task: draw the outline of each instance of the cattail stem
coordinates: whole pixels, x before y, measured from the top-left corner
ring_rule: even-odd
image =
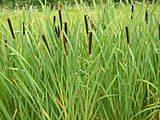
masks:
[[[127,26],[125,27],[126,33],[127,42],[129,45],[129,31]]]
[[[146,9],[145,14],[145,19],[147,25],[148,23],[148,13]]]
[[[7,21],[8,19],[8,22],[10,29],[13,39],[15,39],[15,37],[14,33],[10,19],[8,17]]]
[[[25,23],[23,21],[23,35],[25,35]]]
[[[86,30],[86,34],[88,35],[89,31],[88,26],[88,22],[86,14],[84,17]]]
[[[92,32],[89,32],[89,56],[91,54],[92,50],[92,34],[93,36]]]
[[[49,52],[50,52],[49,48],[45,35],[42,35],[42,38]]]

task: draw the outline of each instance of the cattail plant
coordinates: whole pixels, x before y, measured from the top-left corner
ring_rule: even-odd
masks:
[[[127,26],[125,27],[126,35],[127,42],[129,45],[129,40],[130,42],[129,37],[129,31]]]
[[[67,35],[67,31],[68,27],[67,26],[67,22],[65,22],[64,25],[64,30],[66,35]]]
[[[86,33],[88,36],[89,31],[88,24],[87,15],[85,15],[84,17],[85,23]]]
[[[42,35],[42,38],[49,52],[50,52],[49,48],[45,35]]]
[[[133,19],[134,6],[132,3],[131,10],[131,19]]]
[[[14,33],[10,19],[8,18],[7,20],[8,22],[11,33],[11,34],[14,40],[15,38],[15,37]]]
[[[89,56],[91,54],[92,50],[92,34],[93,36],[92,32],[89,32]]]
[[[148,13],[146,9],[145,14],[145,19],[147,25],[148,23]]]
[[[23,21],[23,35],[25,35],[25,23]]]
[[[60,29],[62,30],[63,25],[62,24],[62,16],[61,9],[60,2],[58,2],[58,12],[60,24]]]
[[[56,16],[53,16],[53,25],[57,24],[56,23]]]

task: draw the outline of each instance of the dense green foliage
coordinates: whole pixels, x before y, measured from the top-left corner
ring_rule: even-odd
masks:
[[[2,6],[3,5],[9,5],[13,7],[17,6],[18,4],[18,6],[33,5],[40,5],[40,1],[44,4],[46,3],[47,5],[56,6],[56,5],[59,0],[0,0]],[[90,5],[92,5],[94,3],[98,4],[104,2],[102,3],[106,3],[107,1],[108,0],[60,0],[64,5],[64,3],[67,4],[71,4],[80,3],[84,3]],[[147,0],[110,0],[108,1],[116,2],[132,3],[133,2],[144,2]],[[159,2],[159,0],[148,0],[146,1],[153,2]],[[10,5],[11,4],[13,5]]]
[[[157,120],[160,106],[160,65],[160,43],[158,22],[160,22],[159,14],[160,10],[158,5],[135,4],[135,9],[131,19],[130,5],[121,4],[115,8],[114,4],[110,2],[108,4],[96,5],[92,8],[85,6],[81,6],[69,7],[63,6],[62,12],[63,23],[68,22],[68,34],[65,34],[63,28],[59,38],[55,31],[55,26],[59,26],[58,11],[51,11],[49,7],[43,6],[41,12],[34,8],[19,10],[21,9],[11,10],[4,9],[0,13],[0,101],[0,120],[150,120],[148,119]],[[85,30],[84,15],[89,15],[89,32],[93,33],[91,54],[88,53],[88,36]],[[15,40],[13,38],[6,18],[10,18],[14,32]],[[126,36],[125,27],[128,25],[130,42],[126,43]],[[148,12],[148,23],[144,20],[146,9]],[[67,53],[66,51],[64,41],[64,35],[67,40]],[[56,23],[53,23],[53,15],[57,16]],[[23,35],[23,21],[25,24],[25,35]],[[42,39],[42,35],[46,36],[46,41]]]

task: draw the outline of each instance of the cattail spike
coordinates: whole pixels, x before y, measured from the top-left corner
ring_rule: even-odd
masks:
[[[134,5],[132,3],[132,7],[131,11],[133,14],[134,10]]]
[[[64,29],[66,36],[67,34],[67,28],[68,30],[67,26],[67,22],[65,22],[64,25]]]
[[[129,32],[128,27],[125,27],[126,33],[127,42],[129,45]]]
[[[25,35],[25,23],[23,21],[23,35]]]
[[[88,25],[87,15],[84,16],[86,31],[87,36],[89,32]]]
[[[133,19],[133,15],[134,9],[134,5],[132,3],[131,12],[131,19]]]
[[[55,27],[56,21],[56,16],[54,16],[53,19],[53,24]]]
[[[62,15],[60,10],[57,12],[59,13],[60,25],[61,31],[63,26],[62,23]]]
[[[89,56],[91,54],[92,50],[92,32],[89,32]]]
[[[145,14],[145,19],[147,25],[148,23],[148,13],[146,9]]]
[[[8,19],[8,22],[10,29],[13,39],[15,39],[15,37],[14,33],[10,19],[8,17],[7,21]]]
[[[62,24],[62,16],[61,9],[60,2],[58,2],[58,12],[60,24],[60,29],[62,30],[63,25]]]

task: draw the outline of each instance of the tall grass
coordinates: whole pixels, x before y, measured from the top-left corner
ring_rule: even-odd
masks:
[[[58,37],[55,28],[62,27],[59,23],[58,11],[52,11],[47,7],[43,6],[42,13],[35,10],[22,10],[17,13],[2,13],[0,32],[1,34],[0,61],[0,119],[5,120],[95,120],[137,120],[158,119],[160,103],[159,99],[160,95],[160,58],[159,49],[160,47],[158,18],[157,13],[157,5],[149,5],[147,9],[148,15],[148,24],[146,24],[145,17],[145,12],[146,8],[144,4],[134,6],[134,14],[130,11],[131,5],[120,5],[117,7],[112,3],[108,2],[108,4],[101,6],[96,6],[92,8],[77,6],[71,9],[64,6],[61,9],[61,14],[63,21],[67,22],[67,34],[63,29],[59,32],[67,38],[67,55],[66,55],[63,37]],[[7,16],[11,19],[14,30],[15,39],[12,38],[9,27],[7,23]],[[84,15],[90,16],[87,23],[89,36],[86,33]],[[125,27],[128,29],[129,45],[127,42]],[[92,22],[94,25],[94,29],[92,29]],[[53,25],[53,15],[55,16]],[[25,36],[23,32],[25,26]],[[133,19],[129,18],[132,14]]]

